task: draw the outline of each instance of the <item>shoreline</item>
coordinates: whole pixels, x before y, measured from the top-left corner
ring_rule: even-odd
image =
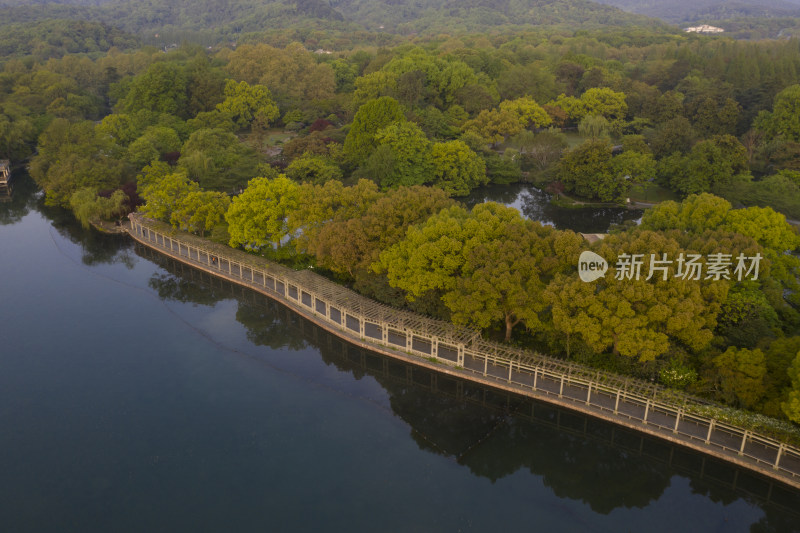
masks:
[[[758,473],[796,489],[800,489],[800,450],[742,429],[694,415],[684,408],[672,409],[656,400],[648,399],[596,382],[590,382],[562,374],[559,384],[557,373],[537,369],[532,374],[521,362],[505,361],[487,355],[476,365],[475,356],[460,348],[456,360],[441,356],[439,352],[431,357],[401,349],[399,344],[391,342],[385,333],[378,342],[377,337],[356,335],[341,319],[346,313],[342,310],[338,323],[332,323],[330,306],[313,295],[308,303],[304,300],[306,293],[302,288],[290,299],[291,285],[286,283],[287,290],[282,295],[267,287],[267,274],[263,278],[263,287],[256,282],[256,272],[249,265],[251,280],[244,279],[244,270],[239,262],[239,276],[232,274],[230,259],[215,259],[216,267],[201,262],[200,250],[196,252],[196,261],[192,256],[190,245],[179,244],[177,253],[149,239],[153,229],[147,228],[147,237],[133,226],[124,228],[136,242],[168,257],[271,298],[341,339],[358,347],[437,372],[548,403],[616,424],[717,458]],[[221,263],[228,260],[228,273],[222,271]],[[174,239],[170,235],[170,248]],[[360,333],[366,332],[362,324]],[[414,345],[407,341],[406,347]],[[787,458],[791,468],[786,467]]]

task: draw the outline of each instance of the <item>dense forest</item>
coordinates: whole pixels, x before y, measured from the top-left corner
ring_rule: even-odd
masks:
[[[800,219],[800,41],[793,39],[748,42],[686,34],[649,20],[634,28],[596,27],[610,8],[570,1],[557,22],[591,20],[582,30],[524,25],[524,11],[542,17],[556,2],[510,3],[492,12],[502,32],[472,33],[472,21],[488,7],[482,3],[431,3],[399,17],[404,5],[341,1],[328,4],[209,5],[187,14],[175,4],[137,4],[117,28],[109,24],[124,4],[47,6],[51,16],[92,14],[91,21],[41,19],[38,3],[10,8],[17,22],[0,49],[0,157],[26,164],[51,205],[69,208],[82,223],[119,219],[133,208],[185,230],[301,268],[310,267],[375,299],[483,330],[485,334],[591,365],[651,379],[738,407],[800,423],[800,236],[786,219]],[[521,181],[547,189],[561,205],[625,204],[628,199],[656,202],[639,224],[616,228],[603,240],[591,245],[579,234],[526,221],[517,210],[488,202],[467,210],[458,200],[486,183],[502,185]],[[687,277],[676,263],[645,279],[626,278],[615,259],[636,254],[645,258],[644,273],[659,258],[714,257],[729,264],[727,275]],[[212,43],[151,46],[142,30],[164,22],[188,33],[210,27],[206,16],[223,28]],[[610,260],[611,274],[590,284],[577,279],[578,255],[589,248]],[[271,16],[295,24],[244,36]],[[363,27],[389,16],[397,26],[374,32]],[[759,270],[742,276],[743,260],[760,257]],[[430,34],[414,34],[414,28],[435,27],[439,16],[449,24]]]

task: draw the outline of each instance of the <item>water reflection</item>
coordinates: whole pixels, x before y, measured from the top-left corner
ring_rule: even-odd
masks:
[[[168,274],[153,275],[149,283],[164,299],[210,306],[223,299],[237,302],[236,318],[246,329],[253,344],[298,349],[307,346],[315,348],[325,363],[358,379],[371,378],[386,392],[392,412],[408,424],[411,436],[419,448],[449,458],[470,470],[475,475],[493,482],[525,470],[538,477],[559,497],[586,502],[596,513],[607,514],[622,508],[643,508],[660,498],[671,485],[688,482],[691,492],[727,504],[741,499],[760,507],[765,513],[756,529],[768,531],[792,531],[800,521],[800,494],[750,472],[645,435],[515,395],[485,388],[356,348],[264,296],[198,271],[138,245],[135,253],[159,264]]]
[[[462,201],[469,207],[488,201],[492,201],[516,208],[527,218],[561,229],[569,229],[577,232],[590,233],[606,233],[612,224],[620,224],[629,220],[639,220],[642,216],[643,210],[611,207],[587,208],[565,208],[551,205],[549,194],[528,184],[514,184],[510,185],[492,185],[478,189]]]
[[[11,180],[9,189],[0,189],[0,225],[10,225],[18,222],[27,215],[31,208],[35,205],[36,199],[35,195],[37,188],[32,179],[25,173],[21,171],[16,171]]]
[[[127,236],[106,234],[90,228],[83,228],[69,211],[63,208],[45,205],[44,196],[38,189],[34,181],[26,174],[22,173],[14,176],[14,189],[11,202],[0,203],[0,224],[13,224],[19,222],[32,208],[40,213],[57,233],[72,243],[78,245],[81,251],[81,260],[84,265],[89,266],[104,264],[123,264],[129,269],[133,268],[132,242]]]

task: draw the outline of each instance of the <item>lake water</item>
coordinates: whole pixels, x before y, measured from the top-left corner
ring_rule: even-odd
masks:
[[[509,185],[491,185],[477,189],[461,201],[469,207],[488,201],[494,201],[519,210],[524,217],[564,230],[571,230],[584,233],[606,233],[612,224],[620,224],[626,221],[636,221],[642,218],[643,211],[639,209],[630,209],[623,207],[594,207],[572,208],[559,207],[551,204],[549,194],[529,184],[518,183]]]
[[[787,531],[800,529],[800,496],[797,492],[717,461],[599,421],[425,371],[349,346],[267,298],[172,262],[121,237],[109,237],[80,229],[64,211],[44,207],[28,182],[20,182],[11,201],[0,203],[0,525],[2,532],[433,531]]]

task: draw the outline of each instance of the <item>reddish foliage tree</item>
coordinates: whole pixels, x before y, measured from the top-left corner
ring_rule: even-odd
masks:
[[[309,132],[312,133],[318,131],[323,131],[328,128],[332,127],[332,123],[325,119],[320,118],[320,119],[315,120],[309,128]]]

